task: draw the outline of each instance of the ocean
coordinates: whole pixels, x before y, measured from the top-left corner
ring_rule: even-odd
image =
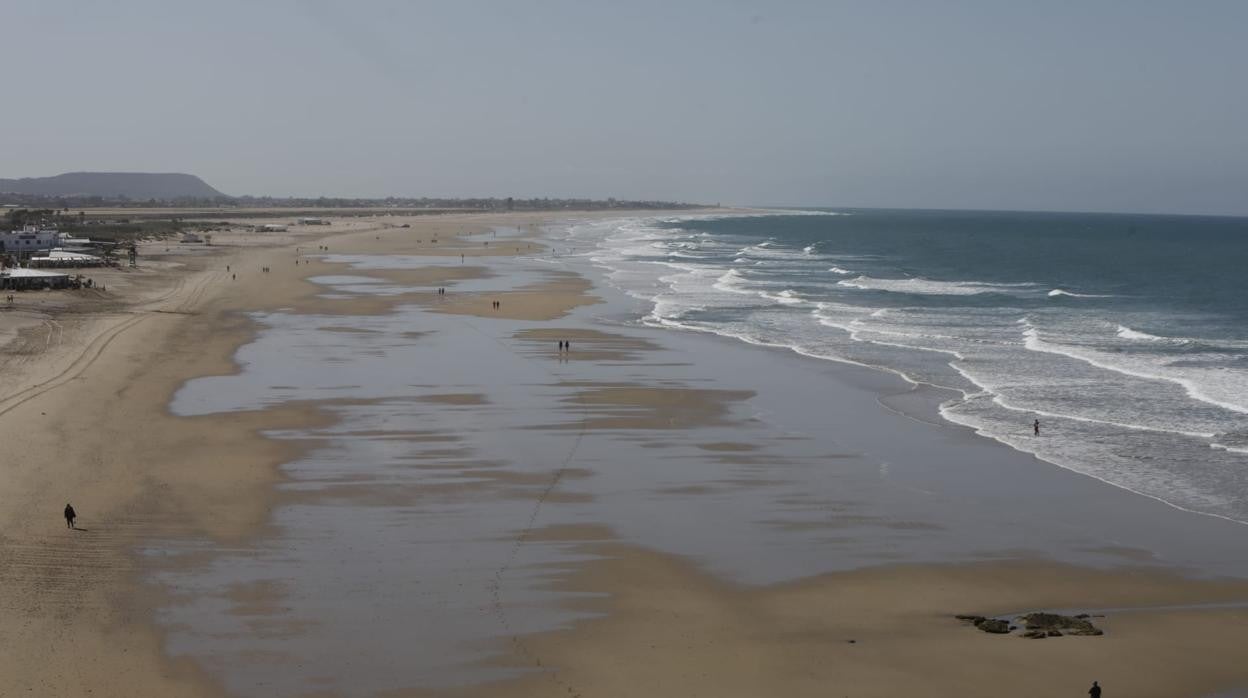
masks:
[[[1055,213],[835,209],[587,221],[554,231],[557,252],[571,263],[588,261],[600,269],[607,282],[643,302],[640,321],[647,325],[707,332],[756,344],[786,348],[817,359],[852,362],[895,372],[911,381],[954,390],[940,408],[945,419],[1063,467],[1189,511],[1248,523],[1248,218]],[[1039,438],[1031,432],[1035,418],[1043,425]]]

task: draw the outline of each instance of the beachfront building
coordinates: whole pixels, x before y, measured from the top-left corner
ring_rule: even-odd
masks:
[[[59,247],[63,249],[74,251],[80,251],[94,244],[89,238],[83,238],[75,237],[67,233],[59,233]]]
[[[321,218],[309,217],[298,218],[298,225],[327,225],[330,223],[326,220]]]
[[[62,246],[60,242],[61,234],[56,229],[40,229],[30,226],[18,231],[4,232],[0,233],[0,253],[22,255],[49,250]]]
[[[107,265],[107,261],[98,256],[61,249],[52,249],[44,256],[32,256],[27,263],[30,268],[67,268],[95,267]]]
[[[284,232],[288,229],[286,225],[276,224],[264,224],[266,225],[255,226],[255,232]]]
[[[71,279],[69,275],[64,273],[44,271],[39,269],[13,268],[0,271],[0,289],[11,290],[28,290],[68,288],[71,284]]]

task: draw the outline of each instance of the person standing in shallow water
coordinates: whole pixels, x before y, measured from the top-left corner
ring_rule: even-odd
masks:
[[[1034,436],[1040,436],[1040,423],[1037,418],[1033,423],[1033,430]]]
[[[1097,681],[1094,681],[1092,686],[1088,692],[1091,698],[1101,698],[1102,690]]]
[[[75,525],[76,513],[71,504],[67,503],[63,512],[67,524],[67,528],[72,529],[76,527]]]

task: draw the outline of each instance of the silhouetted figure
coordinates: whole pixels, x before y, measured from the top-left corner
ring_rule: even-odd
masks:
[[[1096,680],[1088,692],[1091,698],[1100,698],[1102,693],[1101,688]]]
[[[1033,428],[1034,436],[1040,436],[1040,423],[1037,418],[1033,423]]]
[[[570,352],[570,340],[565,340],[564,345],[565,350],[566,352]]]
[[[67,524],[67,528],[74,529],[75,525],[76,513],[71,504],[67,503],[64,510],[64,514]]]

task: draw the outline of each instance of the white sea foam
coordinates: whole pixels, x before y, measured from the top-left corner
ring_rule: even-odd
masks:
[[[1234,374],[1212,368],[1178,367],[1163,358],[1141,358],[1119,352],[1107,352],[1088,348],[1054,343],[1043,339],[1034,325],[1026,323],[1023,332],[1025,347],[1032,351],[1063,355],[1109,371],[1149,380],[1166,381],[1181,386],[1191,399],[1238,413],[1248,414],[1248,378],[1241,373]],[[1235,395],[1240,401],[1231,400]]]
[[[1236,447],[1215,442],[1209,444],[1211,449],[1241,454],[1248,454],[1248,447]]]
[[[753,294],[754,291],[745,287],[745,277],[736,269],[729,269],[728,271],[719,276],[713,286],[717,289],[733,293],[744,294]]]
[[[1156,342],[1178,342],[1185,343],[1187,340],[1176,338],[1163,337],[1135,330],[1123,325],[1118,325],[1116,333],[1118,337],[1123,339]]]
[[[1105,298],[1110,296],[1095,294],[1086,294],[1071,292],[1060,288],[1056,288],[1049,291],[1047,295],[1051,297],[1096,298]]]
[[[768,241],[745,247],[740,249],[736,252],[737,256],[752,259],[775,260],[790,260],[805,259],[809,253],[799,252],[792,249],[787,249],[772,241]]]
[[[876,255],[855,256],[820,245],[785,245],[780,237],[742,246],[740,238],[673,229],[639,217],[613,230],[601,224],[581,241],[598,246],[592,256],[628,294],[654,302],[644,324],[711,333],[759,345],[781,347],[817,358],[880,368],[912,380],[960,390],[963,398],[940,409],[950,421],[970,426],[986,436],[1127,489],[1206,513],[1237,512],[1239,505],[1219,497],[1214,477],[1229,478],[1248,452],[1234,424],[1248,411],[1248,382],[1237,338],[1201,340],[1153,335],[1130,326],[1164,326],[1166,316],[1127,311],[1115,314],[1094,300],[1107,297],[1034,283],[996,283],[980,280],[940,281],[919,276],[898,278],[892,260]],[[1026,414],[1037,414],[1065,438],[1032,441],[1022,433]],[[862,290],[951,297],[947,304],[918,303],[904,297],[863,294]],[[1006,298],[995,303],[957,301],[952,298],[996,293]],[[1180,466],[1189,459],[1198,459],[1204,470],[1187,472]],[[1027,311],[1048,298],[1044,309]]]
[[[971,281],[938,281],[916,277],[899,279],[874,278],[863,275],[850,279],[839,281],[839,285],[859,289],[923,295],[954,295],[959,296],[995,293],[1000,294],[1015,294],[1024,293],[1034,288],[1034,284],[1027,283],[1009,284],[999,284]]]
[[[766,292],[762,292],[765,297],[775,300],[780,303],[788,305],[804,305],[807,301],[791,290],[787,289],[775,294]]]

